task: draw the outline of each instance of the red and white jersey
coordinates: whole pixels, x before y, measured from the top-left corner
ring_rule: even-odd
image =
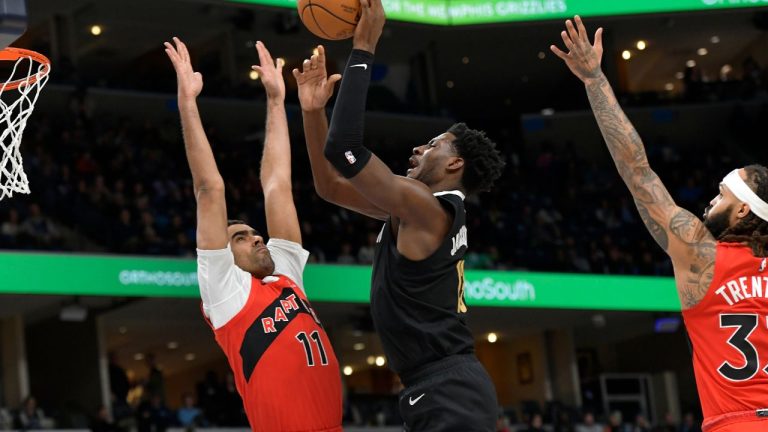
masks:
[[[308,254],[300,245],[283,240],[272,239],[267,245],[275,263],[275,275],[259,280],[235,266],[230,248],[213,251],[198,250],[198,270],[204,312],[214,329],[216,340],[224,352],[235,375],[236,384],[243,401],[252,431],[341,431],[342,406],[341,383],[338,363],[328,337],[300,286],[301,276]]]
[[[693,308],[683,311],[683,316],[693,347],[694,370],[706,425],[708,421],[724,415],[768,408],[768,259],[754,256],[750,247],[737,243],[717,243],[713,281],[703,300]]]

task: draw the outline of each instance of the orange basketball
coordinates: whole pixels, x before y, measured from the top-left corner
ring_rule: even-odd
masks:
[[[301,19],[307,29],[315,35],[321,38],[331,40],[337,40],[346,39],[352,37],[357,23],[360,17],[360,4],[359,0],[298,0],[298,11]]]

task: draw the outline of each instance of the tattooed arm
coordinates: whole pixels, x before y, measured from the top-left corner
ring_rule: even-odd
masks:
[[[596,31],[594,45],[590,44],[585,28],[580,18],[575,16],[575,25],[569,20],[565,22],[567,30],[561,33],[565,46],[569,50],[567,54],[553,45],[551,49],[559,57],[564,60],[572,72],[584,82],[591,106],[610,153],[623,180],[629,189],[644,223],[656,241],[672,259],[678,291],[684,309],[693,307],[705,296],[713,277],[716,241],[699,219],[688,211],[677,206],[658,176],[650,167],[641,138],[621,108],[608,81],[600,67],[602,52],[602,27]]]

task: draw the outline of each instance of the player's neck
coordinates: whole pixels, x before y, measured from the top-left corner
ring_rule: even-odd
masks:
[[[448,191],[459,191],[466,195],[464,188],[457,184],[451,179],[447,179],[428,186],[433,193],[443,192]]]

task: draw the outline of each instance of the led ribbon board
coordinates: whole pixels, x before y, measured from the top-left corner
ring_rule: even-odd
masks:
[[[389,19],[407,22],[442,25],[463,25],[543,20],[570,18],[577,14],[587,17],[709,10],[736,8],[768,6],[768,0],[382,0]],[[292,8],[296,8],[296,0],[227,0],[233,2],[254,4]]]
[[[195,259],[186,259],[22,253],[0,253],[0,293],[17,294],[40,294],[199,298]],[[465,299],[470,306],[530,308],[594,309],[648,311],[680,311],[680,306],[673,278],[520,272],[480,271],[468,270],[465,275]],[[314,302],[368,303],[371,271],[369,266],[311,265],[306,266],[304,281],[308,297]]]

